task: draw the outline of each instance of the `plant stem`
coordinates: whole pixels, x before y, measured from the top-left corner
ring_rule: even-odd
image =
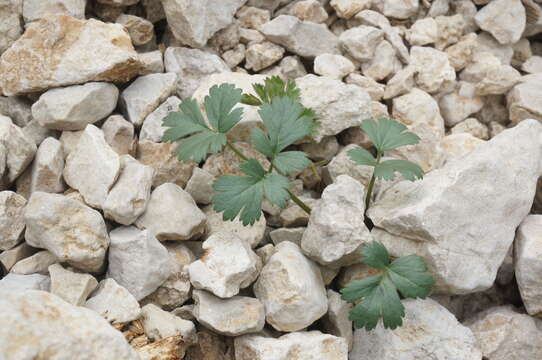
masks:
[[[373,169],[373,173],[367,188],[367,192],[365,200],[365,211],[366,213],[369,207],[376,178],[375,177],[375,172]],[[377,152],[376,162],[378,166],[381,159],[381,155],[383,155],[379,152]]]
[[[228,141],[226,144],[235,154],[243,160],[246,161],[248,161],[248,158],[237,149],[232,143]]]

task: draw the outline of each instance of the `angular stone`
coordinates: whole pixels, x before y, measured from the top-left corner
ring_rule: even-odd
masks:
[[[367,9],[371,7],[372,0],[331,0],[330,4],[336,12],[338,17],[347,19],[351,17],[361,11]]]
[[[261,260],[252,250],[247,242],[243,240],[236,235],[231,233],[216,233],[203,242],[203,246],[204,254],[202,258],[190,264],[188,268],[192,285],[197,289],[202,289],[207,290],[222,298],[228,298],[237,294],[240,289],[248,287],[257,277],[261,267]]]
[[[143,53],[138,53],[139,60],[142,64],[142,70],[140,71],[140,75],[146,75],[154,73],[164,73],[164,65],[162,52],[159,50],[154,50],[156,51],[151,51]]]
[[[93,272],[99,271],[103,265],[106,251],[110,241],[106,229],[105,223],[100,213],[75,200],[70,199],[62,195],[39,192],[34,192],[29,200],[24,215],[26,226],[25,240],[31,246],[47,249],[57,257],[60,262],[65,262],[84,271]]]
[[[438,103],[427,93],[414,87],[409,93],[393,99],[393,118],[396,119],[408,127],[411,128],[421,124],[427,125],[436,134],[441,138],[444,134],[444,120],[440,114]]]
[[[256,248],[264,238],[266,227],[266,220],[262,212],[262,217],[252,225],[244,226],[242,222],[237,218],[231,221],[223,219],[223,214],[213,210],[212,206],[209,206],[203,209],[207,219],[205,227],[205,235],[209,237],[216,233],[225,232],[234,234],[246,242],[252,248]]]
[[[246,56],[245,69],[251,69],[254,71],[259,71],[272,65],[282,59],[285,51],[284,48],[269,41],[265,41],[260,43],[250,44],[249,45],[246,50]]]
[[[10,293],[22,292],[26,290],[38,290],[49,291],[50,285],[50,280],[49,276],[39,274],[23,275],[11,273],[8,273],[4,278],[0,279],[0,295],[4,296]]]
[[[326,184],[334,183],[340,175],[347,175],[355,179],[363,185],[367,186],[372,175],[372,168],[364,165],[357,165],[352,161],[348,155],[348,152],[353,149],[359,148],[360,147],[354,144],[349,144],[340,151],[323,169],[323,179]]]
[[[265,305],[267,322],[280,331],[297,331],[305,328],[324,315],[328,311],[327,299],[323,280],[319,269],[313,262],[305,257],[298,246],[290,242],[282,242],[275,247],[276,251],[263,268],[254,286],[254,294]]]
[[[33,141],[28,138],[19,127],[13,124],[10,118],[0,115],[0,177],[2,174],[5,178],[0,183],[0,188],[2,188],[3,183],[7,182],[7,184],[12,183],[27,167],[31,162],[34,157],[37,148]]]
[[[47,138],[50,137],[58,138],[58,131],[48,129],[40,125],[37,120],[33,119],[26,125],[22,129],[23,133],[28,139],[32,141],[38,146]]]
[[[86,0],[25,0],[23,3],[23,17],[26,23],[29,23],[36,20],[46,18],[52,15],[63,14],[79,19],[85,19],[85,12]]]
[[[93,125],[87,125],[78,142],[75,149],[69,153],[66,159],[63,175],[66,182],[70,187],[79,191],[84,198],[86,203],[93,207],[102,208],[109,191],[117,179],[121,168],[120,157],[106,142],[102,131]]]
[[[109,322],[116,324],[126,323],[138,319],[141,311],[138,303],[134,296],[125,288],[121,286],[112,278],[108,278],[101,281],[91,297],[85,302],[83,306],[96,312],[106,319]]]
[[[135,143],[134,134],[134,126],[120,115],[112,115],[104,122],[101,128],[104,134],[104,137],[106,141],[116,153],[120,155],[131,154],[135,151],[134,147]]]
[[[0,113],[12,119],[15,125],[20,127],[24,127],[28,125],[33,119],[32,113],[31,111],[32,101],[25,96],[12,96],[6,97],[0,96]]]
[[[352,322],[349,318],[349,313],[353,306],[342,299],[340,294],[330,289],[327,290],[328,304],[328,311],[322,320],[323,326],[326,332],[332,335],[346,339],[349,351],[352,349],[353,341],[353,337]]]
[[[482,356],[472,332],[466,327],[460,324],[451,313],[432,299],[418,300],[407,299],[402,301],[405,308],[405,316],[402,326],[394,330],[384,329],[381,322],[370,332],[360,328],[354,332],[354,343],[350,358],[355,359],[379,359],[383,360],[408,359],[418,359],[427,358],[428,353],[431,359],[440,360],[452,359],[481,360]]]
[[[230,69],[219,56],[213,54],[202,50],[185,47],[168,47],[164,54],[164,63],[166,71],[172,73],[176,73],[178,77],[176,88],[177,95],[182,99],[191,97],[197,89],[201,82],[211,74],[225,72],[230,72]]]
[[[339,53],[338,45],[340,40],[323,24],[318,24],[306,21],[302,21],[294,16],[284,15],[280,15],[271,21],[261,26],[260,31],[265,35],[267,39],[286,48],[289,51],[302,57],[312,58],[325,53],[335,54]]]
[[[94,277],[88,274],[84,274],[73,272],[63,268],[60,264],[54,264],[49,267],[49,272],[51,279],[51,287],[50,292],[67,302],[73,305],[82,306],[91,292],[97,287],[98,283]]]
[[[222,335],[231,336],[239,336],[249,333],[258,332],[262,330],[265,324],[265,313],[263,304],[258,300],[254,298],[241,296],[235,296],[228,299],[221,299],[205,291],[198,290],[194,290],[193,295],[195,303],[193,313],[199,323]]]
[[[498,270],[514,238],[515,229],[529,212],[533,201],[537,180],[540,175],[540,155],[539,137],[542,132],[542,126],[536,120],[525,120],[515,127],[500,134],[487,143],[480,145],[461,161],[448,162],[442,169],[431,172],[423,180],[415,182],[400,182],[387,191],[369,210],[368,215],[377,228],[386,230],[377,236],[373,231],[374,238],[383,242],[398,255],[417,253],[423,256],[437,282],[435,292],[447,294],[463,294],[485,290],[493,284]],[[486,207],[489,198],[496,206]],[[468,203],[457,199],[469,199]]]
[[[317,206],[313,208],[308,224],[301,241],[301,248],[306,255],[323,265],[335,268],[360,262],[359,252],[360,248],[372,239],[369,231],[363,222],[365,189],[358,181],[346,175],[339,175],[333,184],[326,187]]]
[[[155,237],[149,230],[139,230],[134,227],[121,227],[114,230],[110,233],[111,241],[111,245],[109,251],[109,265],[107,273],[107,278],[112,278],[120,285],[124,287],[139,301],[154,291],[170,276],[172,270],[170,266],[168,254],[166,249]]]
[[[461,14],[457,14],[452,16],[437,16],[435,19],[438,29],[438,36],[435,43],[435,47],[439,50],[443,50],[449,46],[454,44],[458,42],[461,38],[465,30],[466,24],[465,20]]]
[[[145,212],[137,219],[135,223],[137,227],[151,230],[159,240],[188,240],[203,233],[205,227],[206,217],[196,204],[189,194],[177,185],[170,183],[166,183],[156,188],[152,193]]]
[[[11,268],[11,272],[17,274],[26,275],[38,273],[40,274],[47,275],[49,266],[58,262],[57,257],[50,252],[44,249],[44,251],[40,251],[34,254],[19,261]]]
[[[0,18],[3,20],[0,23],[0,55],[7,49],[20,37],[23,32],[23,27],[24,23],[22,17],[22,1],[18,0],[0,0]]]
[[[455,91],[442,96],[439,101],[440,111],[447,127],[451,127],[461,122],[466,119],[471,115],[481,110],[484,105],[484,99],[481,97],[476,95],[475,85],[465,82],[460,82]]]
[[[321,54],[316,57],[314,61],[314,72],[319,75],[329,77],[335,79],[340,80],[355,70],[355,66],[349,59],[345,57],[340,55],[328,54]]]
[[[375,5],[386,17],[390,17],[398,19],[406,19],[416,14],[418,10],[419,6],[419,0],[384,0],[376,3]]]
[[[148,304],[141,309],[142,321],[146,336],[151,340],[155,341],[174,336],[182,336],[184,342],[191,343],[195,342],[196,336],[196,332],[195,325],[190,321],[185,320],[172,314],[162,310],[154,304]]]
[[[415,80],[414,78],[415,72],[413,67],[407,66],[401,70],[397,71],[395,75],[390,79],[388,80],[383,97],[385,100],[390,99],[410,92],[414,88],[415,84]]]
[[[459,123],[452,128],[450,132],[452,134],[467,133],[483,140],[489,140],[489,131],[487,126],[479,121],[475,118],[467,118],[467,119]]]
[[[289,13],[303,21],[307,21],[317,23],[324,23],[328,18],[328,14],[321,3],[317,0],[304,0],[294,3]]]
[[[413,46],[410,54],[411,60],[410,64],[416,73],[415,78],[417,84],[420,89],[430,93],[435,93],[449,88],[454,83],[456,76],[454,68],[451,66],[446,53],[429,47],[425,47]]]
[[[0,194],[0,250],[4,251],[14,248],[23,238],[23,233],[25,229],[24,215],[25,207],[27,202],[25,198],[18,194],[11,191],[2,191]]]
[[[232,69],[236,67],[240,64],[242,63],[245,58],[246,52],[246,46],[243,44],[238,44],[232,49],[228,50],[222,54],[222,58],[227,65]]]
[[[350,56],[359,61],[367,61],[371,59],[375,52],[377,45],[383,40],[384,32],[378,28],[362,25],[343,32],[340,36],[340,44],[343,50]]]
[[[238,18],[239,26],[243,28],[253,29],[258,30],[259,27],[270,20],[270,11],[250,6],[244,6],[237,11],[236,17]]]
[[[438,37],[438,26],[436,21],[431,16],[426,18],[417,20],[410,28],[406,33],[406,38],[411,46],[422,46],[430,44],[435,43]]]
[[[526,26],[526,12],[521,0],[495,0],[481,9],[476,13],[475,20],[479,27],[490,33],[502,44],[508,44],[517,42],[520,38]]]
[[[84,131],[63,131],[60,136],[59,141],[61,142],[62,146],[63,153],[65,159],[77,146],[77,144],[82,135]]]
[[[270,231],[269,235],[273,243],[273,244],[277,245],[282,242],[287,241],[294,243],[300,247],[302,237],[304,232],[306,228],[304,227],[299,227],[297,228],[280,228]]]
[[[402,65],[396,56],[396,51],[392,45],[384,39],[375,49],[374,56],[371,60],[365,63],[362,63],[362,73],[367,76],[377,81],[383,80],[394,75],[396,71],[401,69]]]
[[[30,290],[21,292],[16,292],[0,297],[0,318],[13,326],[18,331],[12,331],[7,327],[0,328],[0,352],[9,359],[51,358],[51,356],[58,358],[73,358],[74,354],[82,354],[94,359],[119,359],[134,360],[139,359],[136,352],[132,349],[121,333],[112,327],[96,313],[88,309],[71,305],[54,295],[41,291]]]
[[[45,90],[52,87],[73,85],[94,81],[126,82],[137,74],[141,66],[128,34],[120,24],[107,24],[94,19],[80,20],[64,15],[53,15],[30,24],[23,35],[7,50],[3,53],[0,62],[0,73],[4,74],[0,80],[0,88],[6,96]]]
[[[212,186],[216,178],[208,172],[196,166],[193,171],[192,175],[186,186],[185,190],[189,193],[196,203],[206,205],[211,203],[212,199],[216,192],[214,190]]]
[[[485,142],[484,141],[468,133],[456,133],[445,136],[442,140],[441,143],[442,148],[446,154],[446,161],[448,162],[452,160],[460,158],[464,156],[472,151],[481,144]]]
[[[126,14],[122,14],[114,21],[124,26],[128,32],[132,41],[133,45],[140,46],[149,43],[153,38],[155,36],[154,32],[154,28],[153,24],[149,21],[143,18],[137,16]]]
[[[26,242],[24,242],[16,246],[11,249],[3,251],[0,255],[0,262],[7,271],[10,271],[13,266],[18,262],[30,256],[36,252],[37,250],[27,245]]]
[[[373,101],[380,101],[383,97],[385,89],[385,85],[381,84],[377,82],[371,78],[361,75],[357,73],[353,72],[348,75],[345,79],[346,84],[353,84],[358,86],[364,89],[368,92],[370,96]]]
[[[514,47],[510,44],[502,45],[490,34],[486,32],[481,32],[477,37],[476,42],[476,46],[474,50],[475,55],[481,55],[485,52],[489,53],[498,59],[503,65],[510,65],[513,58],[514,52]]]
[[[474,33],[469,33],[461,38],[457,43],[453,45],[448,47],[445,51],[448,56],[450,63],[456,71],[459,71],[466,67],[471,60],[475,49],[477,45],[477,35]]]
[[[507,95],[507,104],[509,113],[509,117],[512,123],[513,124],[517,124],[522,121],[531,118],[542,122],[542,90],[537,81],[526,81],[528,82],[521,83],[515,86]]]

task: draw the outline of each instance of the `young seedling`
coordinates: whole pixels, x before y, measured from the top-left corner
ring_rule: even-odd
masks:
[[[421,257],[414,255],[404,256],[392,261],[385,247],[377,242],[373,242],[362,248],[363,262],[372,267],[382,272],[378,275],[360,280],[354,280],[341,290],[342,299],[351,303],[357,303],[350,313],[350,318],[356,327],[371,330],[375,328],[380,318],[383,319],[384,328],[394,329],[402,325],[402,320],[405,314],[403,305],[399,297],[399,293],[405,298],[423,298],[429,295],[434,283],[432,276],[427,273],[427,266]]]
[[[397,171],[406,179],[412,181],[423,178],[424,172],[418,165],[406,160],[392,160],[380,161],[385,151],[392,150],[405,145],[413,145],[418,143],[420,139],[416,134],[406,131],[407,127],[394,120],[387,118],[382,118],[376,121],[371,119],[362,121],[361,129],[369,136],[376,150],[376,158],[368,151],[362,148],[351,149],[348,153],[350,159],[357,164],[370,166],[374,168],[372,176],[368,185],[365,203],[366,211],[369,207],[376,178],[377,179],[393,180]]]

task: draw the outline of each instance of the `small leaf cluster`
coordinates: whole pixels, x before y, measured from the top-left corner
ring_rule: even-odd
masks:
[[[289,191],[292,185],[287,175],[297,171],[301,171],[311,163],[304,152],[286,149],[298,140],[311,134],[315,126],[316,118],[313,111],[300,104],[300,92],[293,81],[285,82],[276,76],[265,80],[265,84],[255,84],[254,89],[257,95],[243,94],[241,90],[230,84],[215,85],[210,89],[209,94],[204,100],[204,107],[207,117],[206,121],[196,101],[192,99],[186,99],[179,105],[180,111],[171,113],[163,120],[163,125],[169,128],[164,132],[163,141],[178,142],[176,155],[180,161],[202,162],[209,153],[218,153],[227,145],[234,149],[234,145],[228,142],[227,133],[242,119],[243,109],[235,106],[241,102],[247,104],[259,106],[259,112],[265,131],[258,128],[253,129],[250,138],[251,145],[268,159],[272,166],[268,169],[264,169],[257,159],[247,159],[243,154],[239,154],[243,160],[240,169],[244,176],[225,175],[218,178],[212,186],[217,193],[212,200],[215,211],[222,212],[224,220],[233,220],[238,216],[244,225],[252,225],[260,218],[263,199],[267,199],[271,204],[284,207],[292,195]]]
[[[348,302],[356,304],[350,313],[350,318],[356,327],[371,330],[375,328],[381,317],[385,328],[394,329],[402,325],[404,314],[404,306],[399,295],[405,298],[423,298],[429,295],[435,280],[427,271],[427,266],[421,257],[414,255],[399,257],[392,262],[386,248],[381,243],[373,242],[362,248],[363,263],[380,270],[380,274],[360,280],[354,280],[341,290],[342,299]]]

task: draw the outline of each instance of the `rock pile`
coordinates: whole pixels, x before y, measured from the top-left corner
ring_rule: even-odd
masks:
[[[335,360],[411,359],[520,360],[542,358],[542,180],[542,0],[0,0],[0,263],[9,272],[0,282],[0,358],[8,360],[44,359]],[[310,217],[291,202],[283,209],[264,204],[264,215],[252,226],[244,227],[239,220],[226,221],[211,206],[214,179],[225,174],[240,174],[239,161],[231,149],[208,157],[202,164],[178,162],[174,144],[162,142],[162,119],[192,96],[201,108],[211,86],[226,82],[252,93],[252,85],[274,75],[297,82],[303,104],[317,112],[320,125],[311,137],[294,146],[320,165],[295,175],[293,191],[314,209]],[[337,292],[350,281],[375,274],[360,261],[359,248],[373,240],[383,242],[393,256],[417,254],[424,258],[437,282],[430,299],[404,300],[406,315],[403,327],[396,329],[354,330],[348,315],[351,308]],[[352,163],[347,154],[350,149],[372,147],[359,125],[362,120],[392,116],[421,138],[421,143],[386,152],[385,157],[414,161],[427,173],[423,181],[377,181],[374,202],[366,214],[375,226],[366,227],[364,198],[372,169]],[[239,105],[244,110],[242,121],[230,132],[231,140],[249,157],[262,157],[248,144],[251,130],[262,125],[256,107]]]

